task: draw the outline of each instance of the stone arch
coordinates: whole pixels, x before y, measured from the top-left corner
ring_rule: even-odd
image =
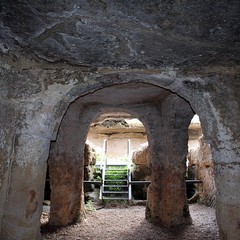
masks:
[[[221,235],[232,236],[232,232],[236,231],[237,225],[236,220],[230,229],[226,219],[231,219],[231,215],[224,215],[229,211],[227,210],[223,210],[224,208],[231,210],[231,204],[226,204],[226,199],[228,198],[223,192],[230,187],[232,195],[238,196],[240,193],[232,186],[226,185],[226,182],[223,182],[221,175],[228,176],[233,174],[233,172],[238,172],[238,166],[233,163],[234,167],[230,170],[225,165],[226,161],[230,165],[238,158],[236,150],[240,147],[236,139],[236,141],[228,134],[228,130],[233,131],[234,127],[234,123],[232,127],[227,120],[227,118],[236,119],[231,122],[236,123],[238,117],[231,111],[226,115],[230,116],[224,119],[223,121],[222,114],[218,111],[219,107],[218,99],[223,97],[220,95],[214,95],[215,86],[212,84],[205,83],[209,78],[204,79],[186,76],[177,76],[177,72],[171,69],[164,73],[158,72],[150,73],[142,73],[145,71],[130,73],[123,72],[123,73],[98,74],[98,78],[99,82],[96,82],[88,88],[88,92],[94,91],[94,89],[109,86],[116,84],[129,83],[139,83],[139,82],[151,84],[168,89],[173,92],[177,93],[188,101],[199,116],[202,124],[203,132],[205,136],[205,140],[211,144],[213,153],[213,158],[215,162],[216,181],[218,193],[217,198],[217,217]],[[229,91],[226,85],[222,84],[217,86],[224,91]],[[235,181],[238,181],[238,175],[235,175],[236,177]],[[75,88],[74,93],[79,92]],[[224,144],[226,144],[227,150],[225,150]],[[224,135],[220,133],[224,131]],[[222,101],[222,107],[224,103]],[[223,237],[227,239],[228,237]]]
[[[102,73],[102,74],[99,73],[95,75],[86,76],[84,80],[89,83],[83,83],[76,84],[69,89],[65,92],[60,100],[55,104],[54,109],[54,115],[57,116],[57,121],[52,129],[53,129],[52,138],[54,139],[55,136],[62,118],[64,115],[70,103],[74,102],[77,99],[93,93],[102,89],[114,86],[126,84],[143,84],[150,85],[168,90],[171,92],[175,93],[187,101],[192,103],[192,97],[194,94],[189,91],[181,84],[178,83],[179,79],[171,75],[171,74],[175,75],[177,73],[171,71],[163,74],[157,71],[153,71],[153,74],[145,73],[141,70],[142,71],[126,72],[124,71],[119,73],[119,72]],[[184,81],[181,78],[180,82]]]
[[[30,172],[29,177],[24,179],[24,184],[12,180],[7,184],[15,193],[19,191],[19,197],[22,186],[29,190],[24,198],[21,206],[19,205],[23,212],[17,214],[17,218],[12,216],[11,206],[16,204],[14,198],[17,197],[10,193],[7,197],[9,201],[6,201],[2,220],[2,233],[3,238],[10,239],[19,234],[25,235],[26,233],[30,236],[36,239],[39,237],[39,225],[38,221],[41,210],[40,204],[36,209],[29,205],[29,202],[41,202],[43,189],[40,184],[36,184],[37,181],[44,182],[45,176],[47,154],[50,142],[50,138],[54,139],[54,134],[48,134],[56,131],[52,130],[59,128],[56,122],[60,122],[69,103],[86,94],[108,86],[126,83],[150,83],[170,90],[182,96],[190,102],[195,111],[200,117],[203,127],[203,131],[207,138],[213,142],[213,150],[214,158],[217,164],[215,168],[217,173],[216,178],[218,192],[217,199],[217,213],[220,230],[223,236],[236,236],[231,234],[238,229],[237,221],[233,220],[233,223],[229,229],[227,219],[232,219],[231,214],[225,212],[231,212],[232,207],[231,203],[226,203],[227,196],[223,192],[230,187],[232,195],[237,199],[240,194],[235,187],[228,183],[228,176],[234,175],[234,181],[238,181],[239,175],[235,174],[238,170],[239,165],[237,151],[239,144],[237,140],[231,139],[231,134],[227,134],[227,126],[233,132],[234,125],[229,124],[225,121],[229,118],[221,118],[221,114],[217,111],[216,100],[222,96],[215,96],[210,92],[206,92],[206,87],[200,79],[185,77],[177,77],[170,70],[168,74],[156,73],[132,73],[102,74],[96,74],[91,84],[73,84],[65,88],[68,83],[62,85],[62,95],[55,102],[51,102],[50,107],[53,112],[43,119],[45,112],[50,110],[45,108],[48,106],[47,100],[43,100],[46,95],[40,96],[39,101],[42,101],[42,105],[35,116],[28,116],[26,122],[30,125],[23,129],[20,136],[17,141],[21,146],[12,155],[19,160],[29,153],[28,158],[36,159],[34,163],[27,162],[20,166],[17,164],[9,175],[9,179],[13,176],[21,176],[23,166],[26,176]],[[35,134],[35,130],[34,125],[38,123],[39,116],[41,120],[47,120],[40,127],[41,134],[45,134],[45,138]],[[24,144],[33,145],[36,151],[32,152],[23,147]],[[27,217],[24,212],[27,209],[34,209],[30,220],[28,213]],[[31,184],[33,172],[38,172],[34,176],[34,182],[36,185],[33,190]],[[41,194],[34,195],[37,199],[32,200],[32,190]],[[15,231],[12,231],[10,223],[15,223],[16,227]],[[232,110],[227,115],[235,119]],[[21,227],[20,222],[25,222],[28,227]],[[47,95],[48,99],[52,99],[56,96]],[[222,91],[226,86],[221,85]],[[240,213],[236,213],[235,220]],[[220,134],[222,129],[225,134]],[[225,143],[227,150],[223,147]],[[86,77],[87,81],[91,77]],[[54,124],[49,124],[49,122],[54,122]],[[103,82],[98,82],[103,79]],[[47,94],[52,93],[48,91]]]
[[[136,115],[135,111],[127,109],[123,107],[105,107],[98,104],[87,109],[81,109],[81,101],[78,105],[75,101],[68,109],[60,125],[56,141],[52,142],[51,145],[49,159],[49,169],[51,185],[51,197],[50,224],[53,225],[64,226],[81,220],[85,217],[84,208],[83,190],[84,152],[84,146],[90,125],[98,116],[106,112],[120,111],[124,110],[126,112]],[[81,117],[82,114],[85,117]]]
[[[164,87],[180,95],[190,102],[192,107],[200,117],[205,138],[211,144],[215,166],[217,193],[217,218],[222,240],[239,239],[240,233],[240,190],[236,184],[240,179],[240,137],[239,124],[240,120],[239,49],[239,0],[203,1],[194,1],[190,3],[184,0],[174,1],[101,1],[82,0],[81,7],[74,1],[17,1],[1,1],[1,31],[3,40],[0,45],[1,57],[1,131],[0,145],[1,163],[0,213],[1,239],[10,239],[23,238],[25,232],[28,239],[38,239],[40,230],[36,230],[40,207],[35,208],[36,201],[41,202],[41,187],[36,182],[43,181],[50,140],[55,140],[59,124],[68,105],[78,97],[106,86],[130,82],[146,82]],[[12,210],[12,205],[20,210],[16,213]]]
[[[54,115],[58,117],[54,127],[53,128],[52,139],[55,138],[58,127],[65,112],[69,104],[78,98],[102,89],[113,86],[132,83],[133,84],[139,84],[137,83],[147,84],[165,89],[177,94],[188,102],[201,119],[204,134],[208,141],[212,141],[213,137],[209,135],[209,131],[216,132],[217,121],[216,110],[211,100],[211,93],[204,93],[201,88],[206,88],[202,78],[196,78],[198,79],[186,76],[177,76],[177,71],[170,68],[168,71],[162,72],[154,70],[144,72],[144,70],[134,71],[118,71],[116,72],[112,71],[105,73],[105,71],[95,74],[91,74],[91,76],[86,75],[84,81],[89,83],[81,83],[73,85],[70,90],[63,95],[60,101],[55,104],[54,109]]]
[[[147,84],[126,84],[117,85],[99,90],[91,94],[81,97],[71,104],[62,121],[59,131],[57,142],[57,148],[53,151],[50,163],[50,176],[56,184],[60,186],[58,191],[64,194],[59,198],[55,197],[54,190],[52,194],[52,216],[49,218],[51,223],[57,225],[66,225],[75,221],[81,208],[80,204],[82,184],[81,179],[83,166],[79,166],[79,162],[83,162],[83,145],[86,139],[86,134],[93,119],[105,112],[114,111],[123,111],[128,112],[134,115],[144,123],[147,131],[150,148],[153,153],[151,163],[153,171],[158,170],[153,176],[152,181],[152,189],[151,198],[155,198],[154,200],[150,199],[149,202],[147,218],[151,221],[158,223],[165,226],[184,224],[191,222],[186,201],[185,178],[185,164],[187,152],[187,131],[190,120],[193,115],[193,111],[187,102],[176,94],[158,87]],[[180,185],[175,185],[176,191],[175,190],[170,193],[170,198],[167,189],[164,197],[159,197],[164,188],[166,181],[165,177],[159,179],[159,175],[164,176],[166,173],[168,179],[172,175],[177,175],[176,169],[171,173],[174,169],[172,161],[179,167],[179,175],[175,177],[175,181],[180,181]],[[169,144],[173,147],[180,146],[181,138],[183,138],[183,145],[181,151],[177,151],[170,158],[166,157],[169,150],[164,145]],[[73,179],[78,174],[77,184],[74,181],[70,184],[70,179],[62,176],[61,169],[65,169],[64,174],[70,175],[73,174]],[[178,199],[182,198],[182,204],[174,205],[169,199],[175,200],[174,196],[178,191]],[[161,136],[168,135],[168,130],[171,137],[161,141]],[[68,191],[65,187],[65,183],[74,186]],[[165,215],[159,214],[159,208],[162,208]],[[155,205],[156,201],[160,201],[163,203]],[[73,173],[76,169],[80,169],[78,173]],[[77,191],[77,196],[71,192]],[[63,204],[58,199],[64,199]],[[54,179],[54,172],[56,177],[56,182]],[[60,210],[62,207],[62,213],[59,214]],[[81,145],[80,149],[76,143]],[[73,207],[72,216],[70,213]],[[70,155],[65,156],[66,152]],[[59,168],[60,172],[55,171]],[[168,187],[172,184],[169,182]],[[66,167],[66,159],[68,160]],[[51,168],[53,173],[51,176]],[[68,196],[66,200],[65,194]],[[58,164],[54,165],[55,161]],[[74,189],[77,185],[77,189]],[[177,210],[179,206],[180,210]]]
[[[114,122],[119,120],[120,121],[119,125],[126,126],[127,127],[123,129],[123,134],[133,133],[127,129],[130,127],[130,129],[135,128],[141,128],[142,130],[140,134],[139,131],[136,131],[136,134],[143,135],[143,139],[138,141],[134,144],[134,148],[135,150],[142,144],[148,142],[149,134],[148,135],[149,130],[146,127],[146,123],[144,122],[144,118],[136,111],[135,110],[130,108],[131,107],[108,107],[104,108],[103,106],[103,108],[98,115],[93,121],[94,125],[90,132],[94,135],[95,124],[96,124],[98,129],[100,124],[100,126],[101,130],[97,130],[97,135],[100,131],[104,136],[105,137],[100,137],[101,141],[94,143],[94,137],[90,135],[88,141],[89,139],[89,142],[98,147],[103,147],[104,144],[99,142],[106,140],[108,141],[108,135],[110,135],[110,140],[112,135],[108,133],[107,129],[105,134],[104,128],[108,128],[105,123],[105,120]],[[132,152],[132,144],[127,143],[129,144],[126,144],[126,148],[124,151],[124,155],[129,156]],[[115,132],[115,126],[113,126],[113,135],[117,134],[116,139],[117,142],[119,138],[127,140],[132,137],[123,136],[121,135],[121,131],[119,131],[120,137],[118,137],[118,132]],[[140,123],[132,123],[128,124],[128,120],[126,122],[125,119],[137,119]],[[113,156],[117,153],[113,153],[115,151],[115,147],[114,149],[111,155],[112,158],[116,158]],[[116,122],[116,127],[118,128],[118,122]],[[99,153],[102,151],[100,150],[97,152]],[[139,127],[139,124],[143,125]],[[138,137],[135,137],[140,139],[139,135]],[[111,122],[110,124],[110,129],[111,127]],[[112,124],[115,125],[115,123]],[[97,138],[99,137],[95,136]]]

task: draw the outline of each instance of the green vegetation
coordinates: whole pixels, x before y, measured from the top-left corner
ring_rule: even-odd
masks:
[[[96,210],[97,209],[93,206],[93,202],[90,200],[89,199],[85,205],[85,209],[88,211],[95,212]]]

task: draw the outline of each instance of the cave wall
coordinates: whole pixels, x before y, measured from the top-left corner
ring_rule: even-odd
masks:
[[[101,2],[92,0],[50,1],[39,1],[3,0],[0,4],[0,31],[1,35],[0,50],[0,135],[0,224],[1,238],[6,240],[19,238],[28,240],[40,238],[40,217],[46,171],[46,163],[49,152],[50,140],[56,140],[58,127],[69,104],[79,97],[103,88],[124,83],[148,83],[168,89],[186,99],[200,117],[206,142],[211,144],[214,163],[216,190],[216,202],[217,218],[221,240],[238,240],[240,233],[239,223],[240,215],[240,191],[236,183],[240,181],[240,134],[238,130],[240,119],[240,76],[239,63],[240,53],[239,42],[240,4],[238,0],[208,2],[196,1],[190,3],[184,0],[176,1],[107,1]],[[12,206],[19,210],[15,211]]]
[[[212,158],[212,156],[210,144],[205,143],[203,137],[202,137],[198,139],[198,147],[191,149],[188,155],[189,163],[188,168],[188,172],[192,177],[192,179],[197,179],[203,181],[195,187],[198,193],[199,193],[200,201],[201,202],[209,206],[215,207],[216,203],[216,189],[214,177],[214,162]]]
[[[41,182],[36,174],[40,169],[39,167],[42,163],[42,168],[44,173],[50,140],[56,135],[56,130],[61,118],[61,114],[65,111],[68,103],[80,95],[91,91],[91,89],[98,88],[98,82],[87,76],[84,81],[81,77],[76,80],[65,81],[62,74],[62,81],[51,84],[46,88],[43,85],[39,93],[31,92],[32,88],[28,87],[29,96],[20,97],[3,96],[1,120],[2,131],[1,170],[1,179],[2,185],[1,190],[1,209],[5,211],[1,211],[2,236],[10,238],[7,233],[11,226],[7,227],[6,224],[12,222],[17,226],[19,225],[23,226],[23,213],[19,212],[13,212],[14,216],[10,221],[7,213],[12,213],[11,206],[16,204],[12,199],[16,197],[16,193],[23,193],[22,189],[13,184],[12,177],[14,175],[16,179],[24,179],[30,186],[24,189],[30,192],[33,187],[39,193],[37,202],[41,202],[43,190],[44,175],[43,173]],[[213,148],[213,159],[215,160],[216,182],[216,186],[219,192],[216,196],[217,204],[218,219],[222,234],[230,235],[224,239],[231,239],[234,234],[236,222],[230,213],[234,209],[237,203],[238,190],[234,186],[227,183],[238,181],[238,151],[239,147],[237,127],[239,106],[238,93],[238,85],[228,86],[228,84],[215,84],[212,89],[204,91],[199,87],[186,85],[181,78],[175,78],[174,83],[171,78],[167,78],[159,73],[162,78],[151,75],[151,81],[162,86],[171,86],[172,90],[177,90],[183,95],[191,99],[192,103],[200,117],[205,135],[207,141],[211,141]],[[27,226],[24,230],[16,229],[15,234],[35,231],[29,234],[31,237],[39,235],[39,225],[38,221],[41,211],[41,206],[39,205],[36,212],[35,224],[38,226],[33,229],[32,219],[30,225],[26,223]],[[24,177],[20,173],[16,173],[16,168],[19,168],[22,174],[23,169],[27,169],[32,159],[38,164],[31,170],[32,174],[27,174],[30,178],[29,180]],[[31,79],[41,79],[44,83],[44,79],[55,76],[47,70],[43,71],[43,76],[39,75],[39,71],[36,71]],[[115,73],[119,80],[115,82],[119,82],[131,81],[136,73],[121,74]],[[108,86],[109,83],[104,83],[105,80],[115,78],[113,73],[102,76],[102,84]],[[2,79],[8,79],[14,69],[10,67],[10,69],[2,75]],[[222,79],[232,79],[233,84],[237,77],[236,73],[229,76],[221,76]],[[147,73],[141,73],[137,78],[138,82],[140,75],[143,82],[150,77]],[[221,94],[226,91],[230,93],[230,99]],[[233,203],[229,202],[230,195],[236,197]],[[9,109],[10,105],[14,107],[12,112],[6,112],[5,109]],[[73,71],[70,79],[75,79],[76,72]],[[87,79],[94,82],[87,84],[83,82]],[[211,78],[213,81],[219,79],[219,75]],[[199,82],[194,78],[190,78],[192,83]],[[26,205],[31,201],[31,197],[25,200]],[[228,223],[229,218],[232,221],[231,228]],[[33,177],[39,179],[34,183],[32,180]],[[19,209],[26,209],[26,206],[21,205]],[[29,149],[36,149],[30,155]],[[9,192],[10,185],[13,192]],[[58,73],[64,70],[56,70]],[[8,84],[5,81],[5,88]],[[170,75],[172,70],[168,70]],[[96,78],[100,78],[97,73]],[[22,199],[22,194],[18,197]],[[28,217],[25,222],[29,222]],[[16,214],[20,215],[17,219]],[[26,192],[26,196],[30,195]],[[219,87],[221,90],[219,94]]]

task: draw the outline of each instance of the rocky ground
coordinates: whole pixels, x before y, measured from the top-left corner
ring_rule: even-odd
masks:
[[[192,226],[182,227],[172,230],[164,230],[146,221],[144,217],[145,211],[145,206],[131,206],[111,207],[107,207],[97,210],[93,207],[87,211],[87,218],[84,222],[61,229],[55,229],[51,228],[46,225],[43,225],[42,230],[42,239],[45,240],[49,239],[56,240],[54,239],[61,240],[164,240],[168,239],[173,240],[179,240],[183,239],[188,240],[200,240],[204,239],[213,240],[219,240],[219,238],[214,209],[198,204],[190,204],[190,210],[193,221]],[[42,219],[42,222],[46,222],[48,216],[45,214]]]

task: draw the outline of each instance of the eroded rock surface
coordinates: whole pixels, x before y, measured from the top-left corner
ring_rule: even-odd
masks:
[[[96,152],[94,148],[93,144],[88,141],[85,143],[84,154],[84,181],[93,181],[94,179],[94,173],[95,171],[94,166],[96,163]],[[90,184],[84,184],[84,193],[95,190],[94,189],[94,185]]]
[[[62,154],[59,162],[64,166],[81,171],[83,167],[83,151],[88,129],[92,121],[106,111],[127,111],[139,116],[147,127],[153,149],[152,156],[157,160],[164,151],[164,146],[156,147],[160,134],[153,134],[162,128],[161,121],[155,122],[161,111],[161,103],[175,93],[189,103],[194,111],[200,116],[205,140],[211,144],[216,184],[216,211],[221,240],[238,240],[240,233],[239,223],[240,215],[240,189],[237,184],[240,180],[240,134],[239,130],[240,114],[240,70],[239,66],[240,58],[240,4],[238,0],[201,1],[169,1],[159,0],[149,1],[73,0],[65,1],[61,0],[51,1],[3,0],[0,4],[0,116],[1,123],[0,154],[0,238],[5,240],[22,239],[40,239],[40,221],[47,161],[51,141],[56,141],[63,118],[69,109],[69,105],[79,100],[82,104],[78,116],[72,120],[79,123],[72,136],[81,129],[79,140],[81,160],[80,169],[73,165],[67,165]],[[168,191],[163,192],[159,191],[160,181],[151,188],[152,203],[157,203],[162,194],[172,195]],[[181,123],[171,118],[169,123],[172,129],[178,129]],[[67,157],[74,163],[74,154],[69,146]],[[163,134],[167,146],[170,139],[177,139],[173,132],[169,139]],[[174,164],[169,166],[169,179],[173,177]],[[167,210],[174,212],[176,207],[174,203]],[[153,209],[159,210],[160,205],[154,205]],[[168,103],[168,109],[172,109],[172,103]],[[77,190],[81,188],[77,181]],[[181,140],[174,145],[180,145]],[[177,167],[176,172],[182,172]]]
[[[134,165],[132,172],[132,180],[137,181],[150,181],[151,169],[150,171],[149,160],[149,148],[147,143],[140,145],[139,149],[133,152],[132,157],[132,161]],[[134,185],[136,186],[132,186],[132,193],[134,198],[136,199],[145,200],[147,197],[147,189],[148,185]]]
[[[212,158],[211,148],[210,145],[205,142],[203,137],[201,137],[198,141],[199,145],[197,148],[190,150],[189,157],[189,172],[191,172],[193,177],[202,181],[202,182],[197,188],[199,192],[200,200],[200,201],[209,206],[215,206],[216,202],[216,189],[214,177],[214,162]]]
[[[199,1],[190,4],[185,1],[109,1],[102,2],[89,0],[55,1],[17,1],[11,0],[1,2],[1,33],[5,40],[2,44],[1,49],[3,53],[8,53],[17,48],[22,53],[21,47],[41,58],[53,62],[64,61],[75,64],[85,64],[99,66],[106,66],[110,65],[140,67],[144,65],[186,65],[199,64],[208,65],[213,63],[226,63],[238,49],[239,31],[239,5],[237,0],[212,2],[208,1],[203,4]]]

